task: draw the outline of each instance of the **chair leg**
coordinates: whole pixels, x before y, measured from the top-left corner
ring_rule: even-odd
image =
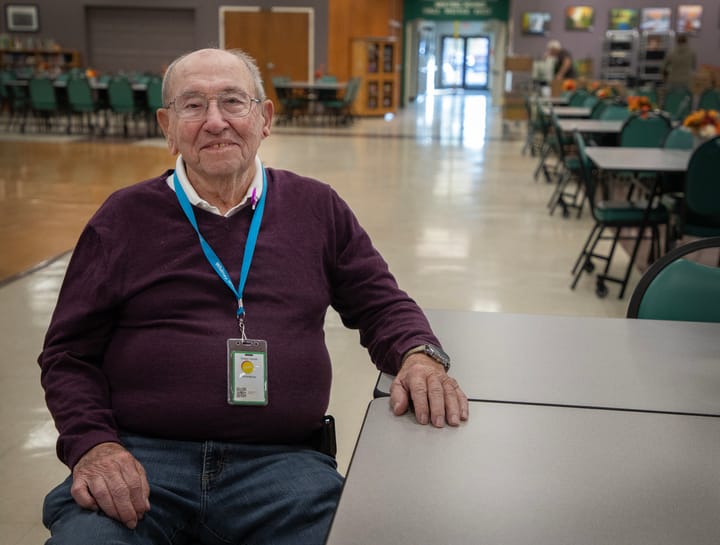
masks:
[[[619,295],[619,299],[623,298],[635,260],[639,249],[640,244],[644,234],[645,227],[640,227],[636,238],[634,243],[633,248],[624,278],[621,282],[621,287]]]
[[[595,223],[573,267],[571,273],[575,276],[571,285],[571,289],[575,289],[576,285],[582,273],[585,269],[589,259],[602,234],[604,228],[601,224]]]

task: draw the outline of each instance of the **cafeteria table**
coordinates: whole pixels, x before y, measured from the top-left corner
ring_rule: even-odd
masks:
[[[452,359],[451,375],[456,378],[469,398],[474,400],[540,404],[720,416],[720,324],[627,319],[476,312],[449,310],[425,310],[426,315],[439,340]],[[388,396],[392,376],[381,372],[375,388],[375,396]]]
[[[326,545],[560,545],[717,545],[720,535],[720,419],[697,416],[512,404],[471,402],[470,419],[454,429],[418,425],[411,414],[395,417],[384,399],[375,399],[369,405]]]

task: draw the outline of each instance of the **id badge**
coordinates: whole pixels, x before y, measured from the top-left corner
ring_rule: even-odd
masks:
[[[234,405],[268,405],[267,378],[267,342],[263,340],[245,339],[228,339],[227,344],[228,366],[228,403]]]

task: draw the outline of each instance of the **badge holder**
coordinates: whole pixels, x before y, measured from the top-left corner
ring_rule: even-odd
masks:
[[[267,380],[267,341],[261,340],[236,338],[227,340],[228,372],[228,403],[232,405],[253,405],[264,406],[268,404]]]

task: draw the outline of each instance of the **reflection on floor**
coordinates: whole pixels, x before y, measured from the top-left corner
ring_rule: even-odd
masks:
[[[614,291],[605,300],[595,297],[593,279],[587,274],[574,292],[569,289],[571,267],[590,228],[590,218],[549,217],[545,204],[553,187],[531,179],[536,159],[522,155],[523,126],[505,125],[485,94],[454,94],[420,100],[390,120],[362,119],[348,128],[335,129],[278,127],[263,144],[260,155],[267,165],[294,170],[331,183],[352,206],[401,284],[423,307],[479,311],[619,317],[625,314],[626,301],[618,300]],[[52,136],[0,134],[0,280],[70,250],[84,223],[111,190],[158,174],[174,164],[162,141],[109,142]],[[44,405],[36,360],[67,260],[63,258],[0,287],[0,318],[2,329],[0,372],[0,477],[5,491],[0,498],[0,534],[5,545],[40,544],[47,535],[40,522],[41,498],[67,471],[54,456],[55,431]],[[339,467],[345,472],[376,376],[360,346],[355,332],[345,330],[332,312],[327,319],[327,339],[334,363],[334,382],[330,411],[338,421]],[[628,261],[620,251],[618,270]],[[637,281],[637,273],[631,279],[631,288]]]

